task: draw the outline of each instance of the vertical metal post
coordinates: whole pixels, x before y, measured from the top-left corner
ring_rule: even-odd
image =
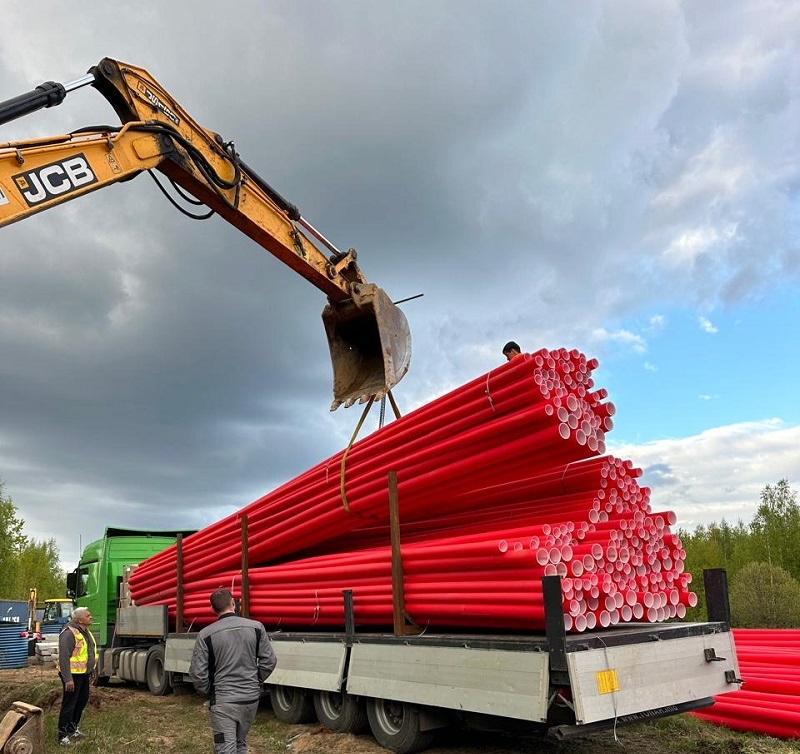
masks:
[[[249,576],[248,541],[248,516],[245,514],[240,517],[241,527],[241,545],[242,549],[241,570],[241,579],[242,587],[240,613],[244,617],[250,617],[249,606],[250,587]]]
[[[566,631],[563,614],[561,580],[560,576],[545,576],[541,578],[544,602],[546,635],[548,646],[551,684],[558,685],[569,685],[569,676],[566,655]]]
[[[391,549],[392,557],[392,583],[393,605],[393,617],[394,631],[396,635],[405,635],[405,617],[404,578],[400,544],[400,530],[398,484],[396,471],[390,471],[388,476]]]
[[[184,596],[183,573],[183,535],[178,533],[176,539],[176,624],[175,629],[177,633],[183,632],[184,622],[183,613],[184,615]]]
[[[713,622],[722,622],[730,626],[731,619],[728,592],[727,575],[725,569],[706,569],[703,573],[708,621]]]
[[[353,594],[352,589],[346,589],[342,591],[344,603],[345,627],[345,632],[348,644],[352,643],[355,633],[355,624],[354,613]]]

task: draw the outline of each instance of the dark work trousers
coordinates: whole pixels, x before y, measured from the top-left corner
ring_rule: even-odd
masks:
[[[246,738],[258,711],[259,701],[244,703],[217,703],[210,706],[210,722],[213,734],[214,750],[215,754],[247,754]]]
[[[74,691],[70,692],[64,688],[64,678],[59,674],[61,678],[63,695],[58,724],[58,739],[72,735],[78,726],[83,712],[89,698],[91,678],[91,674],[71,674],[74,682]]]

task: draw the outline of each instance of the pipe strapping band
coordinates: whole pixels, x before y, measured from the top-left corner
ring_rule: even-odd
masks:
[[[340,494],[344,510],[348,513],[351,513],[345,490],[345,476],[346,458],[359,432],[374,401],[374,395],[369,400],[356,427],[348,445],[343,454],[340,466]]]

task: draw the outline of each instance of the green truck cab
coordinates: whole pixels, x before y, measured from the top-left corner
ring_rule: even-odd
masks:
[[[174,544],[179,535],[188,536],[195,531],[145,531],[115,528],[106,528],[103,538],[90,543],[84,548],[77,568],[67,575],[67,594],[74,599],[77,606],[89,608],[94,619],[91,628],[98,644],[100,677],[106,679],[117,675],[117,666],[121,657],[126,657],[126,649],[133,649],[137,642],[117,631],[117,613],[120,597],[120,589],[126,567],[135,566]],[[136,677],[123,680],[141,680]]]

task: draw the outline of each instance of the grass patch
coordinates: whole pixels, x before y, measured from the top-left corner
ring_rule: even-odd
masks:
[[[85,739],[75,741],[71,750],[82,753],[113,754],[195,754],[213,749],[207,711],[200,696],[192,695],[172,695],[156,698],[141,688],[116,685],[104,688],[92,688],[89,701],[81,722],[81,729],[86,735]],[[45,739],[49,750],[57,739],[57,723],[61,700],[61,684],[54,669],[33,667],[26,670],[14,671],[0,671],[0,719],[14,701],[22,701],[42,708],[44,712]],[[295,728],[279,724],[269,711],[261,714],[248,739],[253,754],[275,754],[287,752],[287,740]]]

